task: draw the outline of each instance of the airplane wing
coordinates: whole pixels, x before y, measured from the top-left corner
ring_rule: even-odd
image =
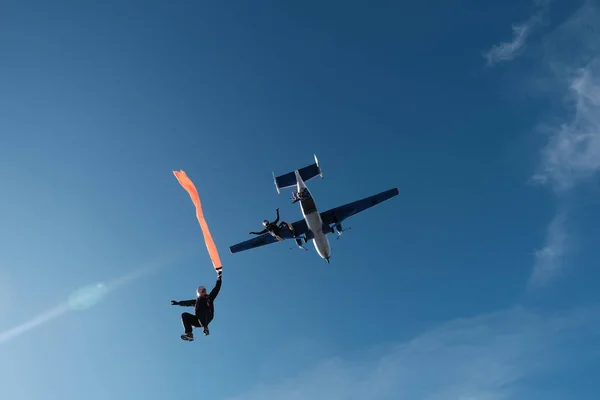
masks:
[[[324,225],[331,226],[331,224],[337,224],[348,218],[389,199],[398,195],[400,191],[396,188],[394,188],[366,198],[331,209],[322,213],[321,216]]]
[[[256,237],[234,245],[229,247],[231,254],[244,251],[259,247],[273,243],[278,242],[269,232],[264,234]]]
[[[278,242],[269,232],[237,244],[230,246],[230,253],[234,254],[240,252]],[[299,237],[306,234],[309,238],[313,235],[309,231],[305,220],[303,219],[293,223],[295,234]],[[294,239],[287,229],[280,235],[284,239]]]

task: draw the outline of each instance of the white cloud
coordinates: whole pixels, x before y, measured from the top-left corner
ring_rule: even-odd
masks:
[[[285,381],[258,385],[247,392],[229,400],[289,400],[312,399],[340,400],[345,399],[395,400],[412,399],[439,400],[499,400],[518,398],[537,398],[525,388],[528,376],[554,372],[555,368],[570,369],[569,357],[581,356],[572,345],[576,340],[580,345],[590,344],[589,348],[598,348],[600,326],[597,309],[573,312],[565,315],[548,317],[517,308],[472,318],[456,320],[429,331],[408,342],[392,346],[386,354],[366,360],[352,362],[339,358],[325,360],[313,368]],[[584,360],[577,358],[579,366],[585,365]],[[593,359],[597,351],[587,354]],[[595,339],[594,345],[586,341]]]
[[[530,282],[535,287],[544,286],[548,284],[559,275],[564,267],[564,257],[567,251],[567,246],[569,238],[565,226],[566,218],[564,212],[556,215],[547,228],[546,239],[544,247],[536,252],[536,258]]]
[[[555,87],[551,92],[563,93],[566,116],[561,123],[543,121],[540,125],[544,125],[548,135],[547,144],[543,147],[538,168],[532,178],[533,182],[550,187],[559,197],[571,192],[578,186],[594,179],[600,171],[600,55],[600,29],[600,13],[596,5],[586,2],[582,7],[543,39],[542,66],[552,72],[552,82]],[[546,285],[563,271],[566,265],[564,258],[568,244],[573,242],[565,229],[566,216],[563,212],[554,218],[547,230],[546,244],[537,253],[530,284],[537,287]]]
[[[543,122],[548,132],[548,143],[542,150],[540,166],[532,178],[535,182],[551,186],[557,193],[562,194],[596,175],[600,170],[600,31],[600,11],[596,5],[586,2],[583,6],[552,32],[545,37],[543,43],[543,67],[552,72],[552,81],[557,89],[552,92],[563,93],[566,116],[560,124]]]
[[[569,88],[573,99],[573,112],[571,120],[552,129],[548,143],[542,152],[542,160],[538,171],[533,177],[536,182],[551,185],[557,192],[562,193],[575,187],[578,183],[594,177],[600,170],[600,57],[597,57],[578,70],[576,75],[572,77]]]
[[[489,50],[483,53],[483,57],[486,58],[488,66],[501,62],[511,61],[521,55],[526,48],[526,44],[528,39],[543,21],[549,5],[550,0],[534,0],[533,2],[537,12],[526,21],[520,24],[512,24],[513,39],[509,42],[502,42],[494,46]]]
[[[483,55],[487,60],[487,65],[492,65],[499,62],[510,61],[521,55],[524,49],[525,49],[526,41],[528,37],[539,21],[539,17],[535,16],[524,23],[520,25],[512,25],[513,39],[509,42],[503,42],[497,45],[495,45]]]

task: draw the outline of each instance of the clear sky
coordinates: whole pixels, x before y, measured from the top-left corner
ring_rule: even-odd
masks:
[[[427,2],[269,1],[237,2],[124,0],[99,2],[7,0],[0,7],[0,398],[26,400],[169,399],[200,398],[237,400],[338,399],[595,399],[598,391],[600,314],[598,289],[600,121],[600,3],[568,0]],[[270,173],[284,173],[311,163],[317,154],[325,177],[308,183],[322,211],[397,186],[401,195],[347,221],[352,229],[333,242],[331,264],[286,242],[231,256],[227,247],[245,239],[279,208],[284,221],[301,219],[299,207],[289,203],[290,191],[277,195]],[[223,282],[210,335],[189,343],[181,340],[180,312],[192,310],[170,305],[170,300],[192,299],[199,284],[211,289],[216,279],[191,202],[171,172],[183,168],[198,186],[209,226],[223,260]]]

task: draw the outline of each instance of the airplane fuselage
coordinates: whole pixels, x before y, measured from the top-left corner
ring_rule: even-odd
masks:
[[[302,179],[297,170],[295,172],[297,183],[297,191],[299,195],[303,191],[307,194],[300,201],[300,205],[303,216],[307,224],[309,230],[312,232],[314,245],[317,253],[329,263],[331,255],[331,249],[329,241],[326,234],[323,230],[323,222],[317,208],[314,200],[304,181]]]

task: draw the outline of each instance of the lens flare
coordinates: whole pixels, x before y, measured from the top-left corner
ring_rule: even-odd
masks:
[[[97,304],[105,297],[108,292],[107,286],[102,283],[97,283],[97,284],[85,286],[77,290],[69,296],[68,300],[68,304],[71,309],[76,310],[84,310],[89,308]]]

